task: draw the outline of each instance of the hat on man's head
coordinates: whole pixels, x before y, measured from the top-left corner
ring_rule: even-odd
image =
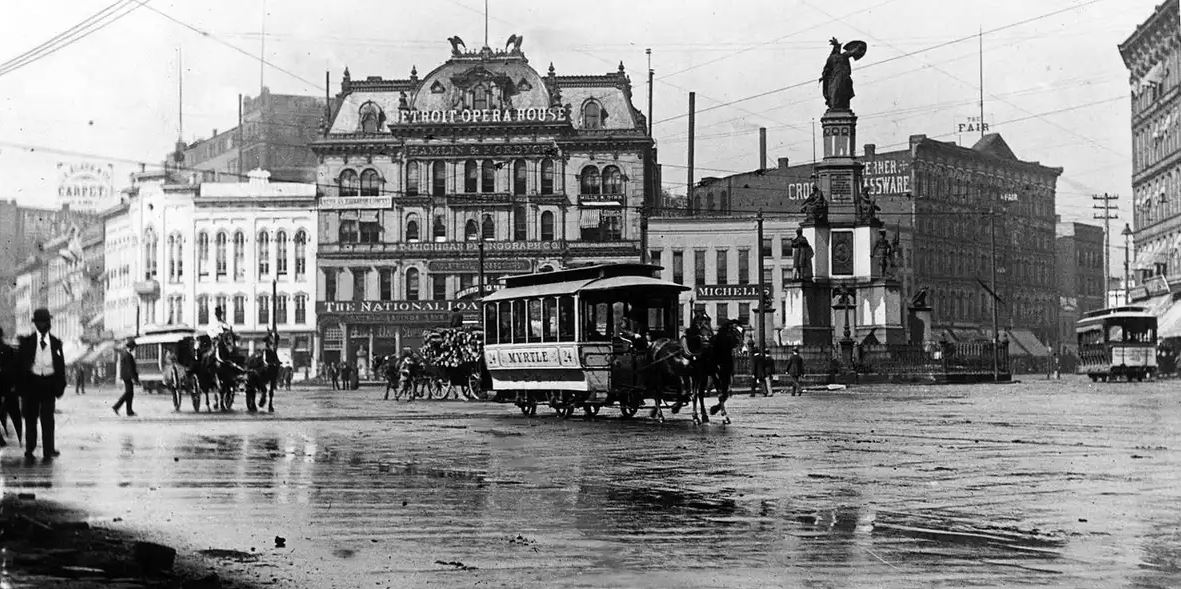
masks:
[[[135,339],[132,337],[128,337],[125,341],[125,347],[134,347],[137,345]]]
[[[32,322],[47,322],[51,320],[51,314],[47,308],[39,308],[34,311],[32,318]]]

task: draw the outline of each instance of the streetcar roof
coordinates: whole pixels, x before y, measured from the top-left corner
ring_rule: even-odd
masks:
[[[155,331],[133,338],[138,346],[150,344],[165,343],[175,343],[186,337],[193,337],[196,333],[192,328],[176,328],[164,330]]]
[[[613,290],[626,288],[649,289],[661,289],[677,292],[686,291],[690,288],[677,283],[662,280],[648,276],[636,276],[612,276],[604,278],[593,278],[505,288],[485,297],[483,302],[490,302],[531,297],[553,296],[574,294],[579,292]]]
[[[1084,318],[1091,318],[1111,316],[1145,315],[1149,314],[1144,306],[1121,306],[1092,310],[1084,313]]]
[[[508,276],[503,279],[506,287],[509,288],[575,281],[586,281],[617,276],[638,276],[655,277],[657,272],[661,270],[661,266],[649,264],[635,263],[612,263],[584,266],[549,272],[541,272],[528,274]]]

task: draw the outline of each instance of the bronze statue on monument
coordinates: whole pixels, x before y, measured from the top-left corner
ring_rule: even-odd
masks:
[[[812,261],[814,253],[813,249],[807,239],[803,234],[802,228],[797,227],[796,236],[791,241],[794,273],[794,277],[799,280],[811,280],[813,276]]]
[[[894,246],[888,238],[886,230],[879,230],[879,236],[872,249],[872,255],[879,265],[879,272],[882,277],[887,277],[891,276],[895,266],[894,261]]]
[[[819,225],[827,224],[828,207],[827,203],[813,176],[812,190],[809,196],[805,199],[801,205],[801,211],[804,216],[804,222],[812,225],[821,224]]]
[[[830,42],[832,49],[819,79],[826,104],[830,110],[850,110],[850,99],[855,96],[853,88],[850,59],[858,60],[866,54],[867,44],[863,41],[852,41],[843,45],[835,38],[831,38]]]
[[[855,209],[856,222],[860,224],[877,225],[881,226],[881,221],[876,214],[882,210],[876,203],[876,199],[869,194],[870,189],[869,185],[865,185],[856,196],[856,211]]]

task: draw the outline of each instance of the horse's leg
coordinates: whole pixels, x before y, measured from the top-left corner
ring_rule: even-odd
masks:
[[[722,367],[719,371],[719,401],[718,403],[719,411],[723,418],[723,424],[729,424],[731,421],[726,410],[726,401],[728,398],[730,390],[732,371]]]
[[[708,381],[708,375],[700,372],[694,376],[694,388],[693,393],[694,411],[700,410],[700,419],[703,424],[709,422],[709,415],[706,406],[705,399],[706,389]]]
[[[273,399],[275,395],[276,385],[276,379],[272,378],[270,382],[269,391],[269,395],[267,401],[268,413],[274,413],[273,404]]]

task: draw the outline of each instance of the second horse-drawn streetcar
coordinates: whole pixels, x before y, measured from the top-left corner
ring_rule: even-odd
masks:
[[[484,355],[497,400],[515,403],[526,414],[535,413],[537,405],[546,403],[566,418],[579,408],[593,416],[604,405],[617,405],[625,417],[633,416],[646,399],[668,399],[667,393],[688,395],[689,391],[664,391],[648,376],[651,359],[633,344],[638,333],[647,341],[676,340],[679,295],[689,287],[655,278],[658,266],[628,263],[589,266],[561,271],[506,277],[504,288],[484,298]]]
[[[1129,381],[1152,377],[1156,371],[1157,317],[1141,307],[1125,306],[1088,312],[1076,325],[1079,355],[1078,373],[1089,375],[1092,381],[1125,378]]]

